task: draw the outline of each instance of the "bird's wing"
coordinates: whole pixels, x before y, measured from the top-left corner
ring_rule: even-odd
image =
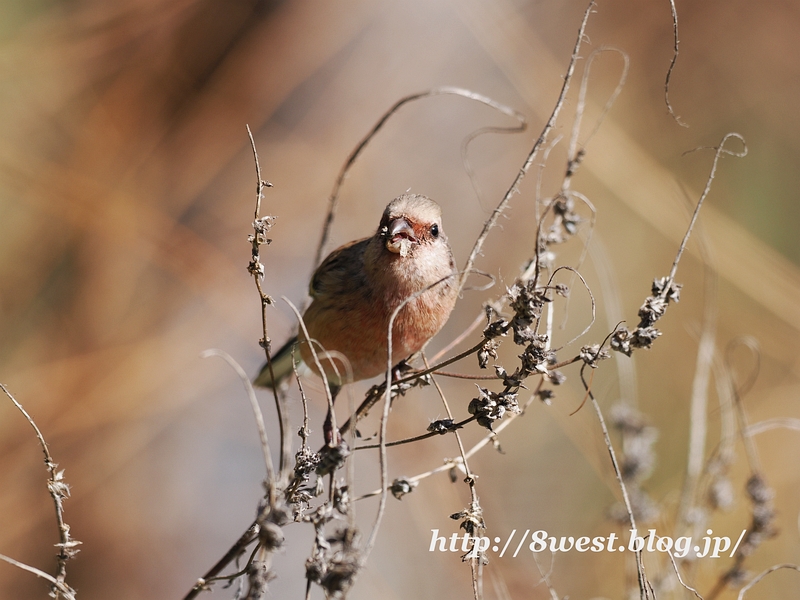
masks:
[[[359,239],[343,245],[331,252],[323,261],[313,274],[309,287],[309,295],[314,298],[322,294],[335,294],[352,287],[356,282],[352,280],[356,274],[363,274],[363,269],[358,268],[363,261],[363,255],[370,238]]]

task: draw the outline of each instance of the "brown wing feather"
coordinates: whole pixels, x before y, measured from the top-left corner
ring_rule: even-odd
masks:
[[[309,294],[313,299],[319,295],[335,294],[351,288],[359,283],[352,280],[354,275],[363,275],[364,269],[354,268],[355,264],[362,264],[364,251],[370,238],[365,238],[344,244],[330,253],[313,274],[309,287]]]

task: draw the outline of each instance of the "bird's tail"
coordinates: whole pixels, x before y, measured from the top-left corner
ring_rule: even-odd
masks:
[[[293,371],[292,359],[293,349],[297,344],[298,340],[296,336],[289,340],[273,355],[271,360],[274,377],[274,385],[277,386],[291,375]],[[259,373],[253,381],[254,385],[260,387],[273,388],[273,381],[269,367],[269,363],[265,363],[262,367]],[[295,360],[300,361],[299,351],[295,351],[296,356]]]

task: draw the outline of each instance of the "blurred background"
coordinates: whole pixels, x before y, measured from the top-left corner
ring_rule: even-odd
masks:
[[[264,177],[271,181],[262,212],[279,217],[264,252],[265,290],[279,301],[269,311],[270,336],[279,345],[293,333],[294,320],[282,296],[302,304],[332,184],[346,156],[384,111],[404,95],[445,84],[469,88],[523,112],[530,122],[523,135],[483,135],[469,147],[481,194],[477,197],[460,158],[461,141],[478,127],[514,125],[509,118],[462,98],[442,96],[404,106],[368,148],[345,182],[330,247],[373,232],[386,202],[408,189],[438,200],[457,260],[463,264],[485,219],[507,189],[554,105],[586,4],[551,0],[263,1],[178,0],[5,0],[0,18],[0,379],[35,418],[73,490],[65,515],[82,550],[68,568],[68,581],[83,598],[179,598],[227,549],[254,518],[264,473],[255,425],[239,381],[219,359],[200,359],[203,349],[223,348],[254,374],[261,363],[259,301],[247,268],[256,175],[244,124],[254,131]],[[724,157],[677,278],[684,285],[681,303],[670,307],[653,350],[603,363],[592,386],[606,412],[621,398],[638,407],[657,431],[655,467],[643,485],[661,510],[651,525],[668,534],[685,474],[691,388],[701,327],[713,324],[719,354],[739,336],[752,336],[761,345],[759,378],[744,400],[751,421],[800,416],[798,361],[800,314],[799,237],[800,57],[795,50],[800,8],[794,1],[677,3],[681,52],[673,73],[669,99],[686,128],[666,112],[663,82],[674,51],[669,2],[600,1],[589,23],[585,51],[612,45],[631,57],[627,85],[588,148],[585,162],[572,184],[598,209],[588,256],[581,268],[598,301],[598,319],[583,341],[563,351],[564,359],[585,343],[601,341],[619,319],[631,325],[654,277],[665,276],[712,163],[713,151],[684,152],[716,145],[732,130],[747,139],[747,158]],[[501,436],[502,454],[487,448],[472,463],[490,537],[543,528],[557,535],[603,535],[620,530],[606,515],[619,495],[596,418],[588,407],[569,417],[584,398],[574,367],[550,407],[537,402]],[[430,530],[453,534],[458,523],[447,518],[468,504],[467,487],[443,474],[424,481],[415,493],[390,503],[377,547],[351,593],[352,598],[471,597],[469,571],[456,554],[429,554]],[[53,573],[57,533],[39,448],[28,424],[8,401],[0,401],[0,552]],[[493,291],[467,291],[431,350],[443,348],[476,317],[482,303],[510,286],[535,245],[535,168],[488,240],[477,266],[498,279]],[[783,427],[755,437],[765,479],[774,488],[779,536],[764,543],[745,566],[756,573],[775,563],[800,562],[798,432]],[[557,555],[551,579],[559,595],[579,598],[620,597],[633,580],[624,556]],[[530,552],[514,558],[490,556],[485,586],[486,598],[549,598]],[[271,598],[303,598],[304,564],[314,536],[309,526],[291,525],[285,552],[276,558]],[[428,389],[411,392],[392,411],[390,439],[417,434],[445,412],[435,393]],[[400,448],[390,454],[390,477],[421,473],[458,453],[451,437]],[[622,71],[619,55],[606,52],[592,66],[584,140]],[[742,491],[749,473],[738,442],[731,509],[710,521],[716,533],[735,537],[749,524],[749,505]],[[550,154],[542,180],[543,197],[558,190],[584,59],[553,137],[565,136]],[[0,598],[45,598],[49,587],[29,574],[0,563]],[[573,286],[566,327],[554,334],[559,346],[589,323],[589,300],[578,284]],[[797,597],[798,574],[783,570],[762,581],[747,598]],[[373,490],[379,481],[374,455],[357,456],[356,495]],[[690,582],[706,593],[730,560],[701,560]],[[471,382],[444,381],[448,398],[461,419],[475,391]],[[719,441],[720,412],[713,380],[710,388],[708,453]],[[558,262],[576,265],[587,237],[586,225],[580,236],[559,250]],[[309,380],[317,442],[323,413],[319,383]],[[754,368],[754,357],[741,349],[732,358],[740,381]],[[359,523],[368,532],[377,504],[358,504]],[[277,437],[270,398],[262,401],[275,450]],[[483,437],[475,427],[464,432],[468,445]],[[502,357],[512,365],[515,350],[508,341]],[[211,597],[230,598],[234,591],[217,589]],[[458,370],[478,371],[473,357]],[[294,401],[293,428],[301,421]]]

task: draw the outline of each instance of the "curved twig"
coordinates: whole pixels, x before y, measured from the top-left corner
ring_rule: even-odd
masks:
[[[31,573],[50,582],[66,600],[75,600],[74,590],[73,590],[62,581],[59,581],[49,574],[36,568],[16,560],[4,555],[0,554],[0,559],[16,567]]]
[[[493,133],[500,134],[521,133],[527,129],[527,122],[524,116],[518,112],[519,125],[512,127],[483,127],[471,133],[463,140],[461,148],[462,163],[465,171],[467,174],[480,206],[483,208],[483,201],[482,194],[476,173],[471,164],[468,157],[468,150],[469,144],[477,138],[483,135]]]
[[[591,303],[591,309],[592,317],[590,323],[585,327],[583,331],[561,346],[553,350],[557,352],[584,336],[596,321],[596,304],[594,296],[588,284],[578,270],[570,266],[564,265],[554,270],[548,282],[547,287],[550,287],[555,276],[560,270],[567,270],[575,274],[582,282],[589,295]],[[537,328],[539,322],[537,320]]]
[[[710,190],[716,171],[719,159],[724,154],[730,155],[741,158],[747,155],[747,147],[744,138],[738,133],[732,132],[725,135],[720,143],[716,148],[711,170],[702,193],[693,213],[689,225],[679,248],[668,277],[668,282],[673,282],[678,265],[692,232],[701,207]],[[737,152],[725,149],[725,143],[731,138],[737,138],[743,145],[743,150]],[[664,286],[665,293],[668,293],[669,285]]]
[[[602,47],[593,51],[588,58],[582,79],[576,109],[576,115],[571,135],[568,153],[569,163],[566,181],[574,174],[575,168],[585,153],[585,148],[597,132],[605,118],[621,92],[626,82],[629,69],[630,60],[627,54],[621,50],[611,47]],[[578,138],[585,107],[585,100],[591,68],[595,59],[604,52],[613,52],[621,56],[623,60],[623,69],[617,84],[604,106],[602,111],[593,128],[578,150]]]
[[[576,41],[558,98],[553,111],[539,137],[534,144],[525,161],[514,180],[501,201],[484,224],[483,228],[474,245],[463,270],[463,274],[457,284],[460,291],[466,282],[466,275],[471,269],[481,250],[490,230],[494,227],[499,217],[505,210],[512,196],[519,191],[519,186],[530,168],[553,127],[562,108],[573,76],[580,49],[585,37],[585,32],[589,17],[595,5],[595,1],[591,0],[584,13]]]
[[[409,95],[397,101],[389,110],[385,112],[369,132],[358,144],[348,157],[338,175],[328,202],[328,210],[315,256],[314,269],[318,266],[322,260],[338,204],[340,190],[350,170],[358,157],[371,140],[393,115],[404,105],[419,99],[441,95],[455,95],[479,102],[495,109],[522,122],[527,123],[523,114],[513,109],[497,102],[490,98],[463,88],[444,86]]]
[[[202,358],[208,358],[214,356],[220,357],[232,368],[244,385],[255,418],[266,469],[266,483],[270,505],[274,507],[276,498],[276,482],[274,468],[263,416],[252,384],[246,372],[231,355],[224,351],[217,349],[209,349],[200,354]]]
[[[784,563],[783,564],[774,565],[755,576],[751,581],[740,590],[737,596],[737,600],[742,600],[747,592],[756,584],[772,572],[782,569],[791,569],[800,572],[800,566],[793,564]]]
[[[325,370],[323,369],[317,352],[314,346],[313,340],[310,337],[302,316],[296,306],[286,297],[282,295],[282,298],[289,306],[294,313],[298,321],[300,327],[305,337],[308,341],[314,362],[322,379],[329,411],[331,418],[332,431],[337,432],[335,412],[333,408],[333,397]],[[331,359],[330,363],[336,370],[336,366]]]

